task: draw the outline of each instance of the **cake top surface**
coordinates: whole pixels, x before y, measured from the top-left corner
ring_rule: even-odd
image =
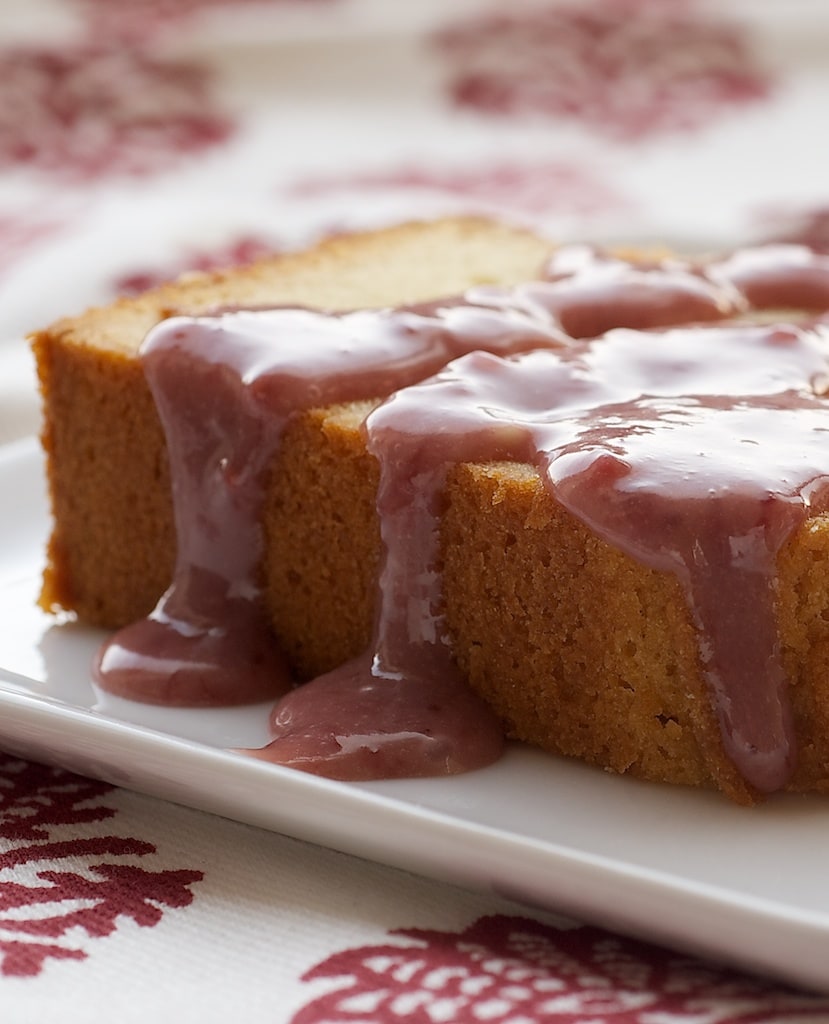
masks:
[[[208,273],[191,274],[133,298],[124,298],[110,306],[95,308],[52,325],[48,332],[70,344],[86,346],[118,356],[134,357],[148,331],[162,318],[175,313],[203,314],[224,306],[266,306],[285,305],[341,310],[415,303],[461,292],[474,284],[512,284],[534,277],[553,245],[530,231],[480,218],[458,218],[427,222],[415,222],[373,232],[332,237],[306,251],[260,260],[249,266]]]

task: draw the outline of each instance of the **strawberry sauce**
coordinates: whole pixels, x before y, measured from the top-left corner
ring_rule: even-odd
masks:
[[[665,260],[637,263],[579,246],[554,253],[539,280],[512,288],[478,288],[461,297],[410,307],[329,314],[305,309],[235,310],[198,318],[174,317],[153,329],[141,354],[165,431],[171,466],[178,551],[174,580],[151,616],[117,633],[99,652],[94,678],[101,689],[137,700],[175,705],[222,705],[280,698],[272,717],[273,742],[252,756],[343,779],[443,774],[484,766],[497,758],[502,744],[499,722],[468,688],[454,666],[443,620],[439,552],[440,504],[447,468],[458,461],[517,460],[534,464],[553,497],[599,536],[643,564],[678,576],[698,632],[700,664],[719,718],[726,751],[748,782],[763,792],[784,787],[796,758],[775,620],[775,561],[781,545],[827,498],[829,409],[820,391],[827,377],[827,327],[744,324],[754,311],[775,307],[821,310],[829,307],[829,262],[801,246],[775,246],[736,253],[705,265]],[[377,508],[383,546],[374,638],[365,655],[297,688],[263,611],[259,570],[262,554],[260,519],[269,467],[289,418],[314,407],[386,397],[364,424],[369,449],[381,466]]]

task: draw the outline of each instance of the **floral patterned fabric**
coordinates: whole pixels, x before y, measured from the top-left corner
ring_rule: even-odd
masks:
[[[391,3],[363,0],[9,0],[0,17],[0,444],[36,430],[38,404],[22,335],[60,315],[139,291],[185,270],[222,266],[301,246],[330,233],[452,211],[483,211],[534,224],[562,239],[661,240],[695,250],[763,238],[798,238],[829,250],[829,154],[823,136],[829,88],[823,57],[829,24],[819,1],[561,0]],[[5,1021],[243,1020],[279,1024],[491,1022],[498,1024],[770,1024],[781,1021],[829,1022],[829,1001],[587,925],[409,875],[7,755],[0,755],[0,1003]]]

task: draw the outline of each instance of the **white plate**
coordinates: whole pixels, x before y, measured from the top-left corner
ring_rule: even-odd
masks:
[[[0,449],[0,745],[15,754],[54,763],[126,787],[437,878],[479,888],[823,990],[829,990],[829,888],[826,884],[826,852],[829,847],[829,801],[785,796],[752,811],[732,806],[716,795],[641,784],[515,746],[497,766],[456,778],[361,784],[336,783],[231,754],[221,747],[260,744],[266,740],[264,708],[176,712],[120,702],[96,707],[87,667],[103,633],[71,624],[57,625],[34,606],[48,521],[37,444],[29,438]]]

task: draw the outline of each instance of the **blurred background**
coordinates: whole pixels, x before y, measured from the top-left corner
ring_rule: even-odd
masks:
[[[804,240],[829,251],[829,7],[823,0],[0,0],[0,445],[38,430],[39,406],[26,334],[59,318],[189,271],[244,263],[262,254],[295,249],[330,234],[459,211],[489,214],[530,225],[554,240],[659,243],[698,253],[766,239]],[[142,996],[118,1019],[146,1020],[167,996],[156,980],[165,969],[198,979],[202,1005],[217,996],[212,1017],[276,1020],[281,984],[299,1006],[309,999],[302,971],[318,962],[316,981],[342,970],[339,950],[372,957],[389,934],[446,947],[502,949],[505,964],[524,947],[511,947],[511,918],[474,916],[500,904],[117,789],[97,819],[95,783],[82,783],[78,801],[88,801],[77,819],[67,811],[54,835],[84,839],[88,819],[131,851],[149,846],[176,883],[170,906],[186,908],[188,885],[202,886],[190,916],[165,914],[168,928],[152,946],[144,929],[118,923],[120,939],[91,960],[95,973],[73,973],[74,960],[15,990],[41,1007],[60,1005],[62,1016],[92,1019],[86,1005],[128,1001],[133,990]],[[567,1004],[567,1020],[615,1014],[607,994],[624,993],[631,977],[646,995],[619,1006],[624,1019],[829,1022],[825,1005],[569,924],[541,936],[538,948],[585,997]],[[67,790],[45,768],[1,765],[13,830],[32,807],[51,808],[53,788]],[[769,863],[798,890],[798,872],[789,870],[794,804],[781,809],[785,827],[758,843],[749,830],[747,878],[764,878]],[[60,845],[51,862],[33,859],[29,875],[8,873],[5,892],[21,926],[37,933],[26,914],[26,884],[53,884],[44,864],[64,872],[73,847]],[[659,852],[663,805],[632,789],[615,810]],[[15,492],[0,505],[15,525],[33,502]],[[706,805],[703,822],[715,832],[736,809]],[[42,657],[23,629],[12,647]],[[10,595],[31,582],[15,561]],[[31,832],[52,856],[52,832]],[[519,920],[521,942],[542,927]],[[56,943],[47,955],[86,957]],[[170,986],[191,1015],[188,988]],[[591,809],[587,834],[607,826]],[[651,895],[644,916],[662,913]]]
[[[0,382],[0,438],[32,424],[17,387],[27,357],[15,339],[63,314],[136,291],[185,270],[248,261],[263,252],[295,248],[325,234],[457,210],[484,211],[531,223],[556,238],[619,241],[658,240],[693,251],[777,236],[829,242],[829,145],[824,132],[829,106],[829,8],[816,0],[603,0],[420,0],[416,3],[364,0],[6,0],[0,7]]]

